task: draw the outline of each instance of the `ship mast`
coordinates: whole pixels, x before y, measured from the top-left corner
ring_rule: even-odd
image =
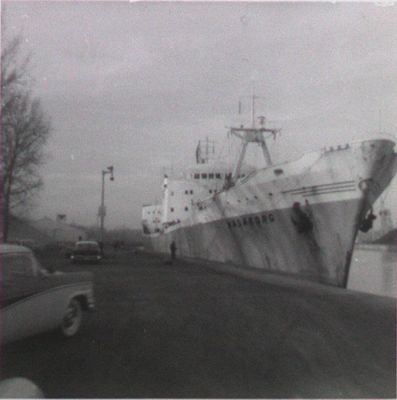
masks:
[[[232,175],[232,181],[234,182],[240,174],[241,169],[245,156],[248,144],[251,143],[257,143],[261,146],[264,158],[267,166],[271,166],[272,164],[270,153],[266,144],[266,138],[264,137],[264,133],[270,133],[274,138],[279,131],[279,129],[271,129],[265,127],[265,117],[258,117],[260,124],[259,128],[256,127],[255,122],[256,119],[255,114],[255,101],[258,97],[253,94],[251,100],[251,118],[252,128],[245,128],[242,124],[239,128],[231,127],[230,132],[241,139],[242,143],[239,158]]]

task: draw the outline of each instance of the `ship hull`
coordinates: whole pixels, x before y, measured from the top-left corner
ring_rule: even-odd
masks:
[[[367,218],[373,204],[390,182],[396,171],[396,156],[392,149],[394,143],[383,140],[373,140],[340,150],[311,156],[298,163],[285,164],[283,169],[267,169],[237,183],[233,187],[197,204],[189,219],[176,226],[169,227],[161,232],[144,236],[146,250],[169,254],[169,245],[173,241],[177,244],[177,255],[233,264],[243,268],[251,267],[278,273],[293,275],[331,285],[346,287],[355,239],[362,222]]]
[[[198,258],[233,264],[244,268],[249,267],[259,268],[263,270],[291,275],[295,275],[331,285],[345,286],[357,227],[355,219],[360,208],[360,200],[350,200],[331,203],[318,204],[311,207],[311,217],[314,222],[312,230],[299,233],[293,221],[293,213],[291,209],[271,210],[267,213],[250,214],[252,224],[229,227],[227,221],[217,221],[188,227],[184,227],[167,234],[163,234],[156,237],[145,237],[145,248],[154,252],[169,253],[169,244],[173,239],[178,245],[177,253],[181,256]],[[264,223],[262,216],[267,214],[267,219]]]

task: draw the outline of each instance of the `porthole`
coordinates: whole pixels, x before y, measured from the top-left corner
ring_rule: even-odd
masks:
[[[276,176],[278,176],[282,174],[283,174],[283,170],[281,169],[276,169],[273,171]]]

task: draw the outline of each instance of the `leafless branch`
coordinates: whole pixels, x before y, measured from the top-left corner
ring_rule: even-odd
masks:
[[[39,174],[39,168],[42,164],[44,155],[43,149],[48,139],[51,130],[49,120],[45,117],[40,100],[33,97],[30,85],[31,79],[28,74],[30,56],[23,55],[22,46],[22,38],[19,36],[9,41],[2,50],[1,59],[1,89],[2,93],[1,112],[2,132],[1,139],[2,149],[1,166],[3,181],[3,198],[5,223],[4,230],[4,237],[7,238],[8,220],[10,210],[28,203],[34,195],[42,186],[42,181]]]

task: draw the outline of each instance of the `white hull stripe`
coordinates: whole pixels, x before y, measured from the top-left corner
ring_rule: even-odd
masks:
[[[322,192],[327,193],[331,193],[334,191],[355,191],[356,189],[355,180],[350,180],[352,181],[347,181],[328,184],[324,184],[307,187],[302,187],[297,189],[293,189],[282,191],[283,195],[288,193],[294,195],[310,195],[320,193]]]
[[[313,196],[323,194],[339,193],[346,192],[355,192],[356,190],[356,188],[343,189],[341,189],[343,188],[337,189],[331,190],[333,189],[325,190],[326,189],[314,191],[311,193],[306,193],[301,196],[306,197]]]

